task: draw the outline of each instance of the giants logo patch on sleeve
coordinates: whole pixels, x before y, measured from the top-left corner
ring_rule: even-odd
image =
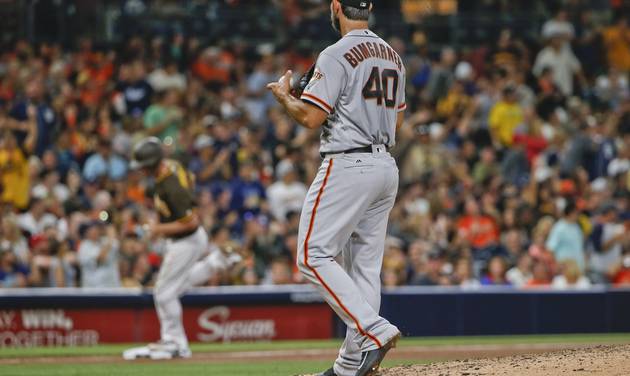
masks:
[[[312,88],[316,82],[320,80],[325,76],[317,69],[315,69],[313,73],[313,75],[308,85],[307,85],[305,90],[308,90]]]

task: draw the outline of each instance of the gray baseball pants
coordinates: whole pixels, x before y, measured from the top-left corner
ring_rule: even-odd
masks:
[[[166,252],[158,275],[154,293],[154,301],[160,323],[161,340],[167,342],[175,342],[181,349],[188,348],[188,342],[182,322],[182,306],[179,298],[185,291],[194,285],[207,281],[212,273],[212,267],[206,263],[206,259],[199,261],[200,257],[208,250],[208,234],[200,227],[196,232],[184,238],[175,240],[168,240],[166,246]]]
[[[346,337],[334,367],[335,373],[341,376],[354,375],[361,361],[361,352],[379,348],[400,332],[397,328],[379,315],[381,284],[380,276],[389,214],[394,204],[398,187],[398,170],[394,159],[381,147],[379,152],[375,146],[372,153],[336,154],[325,158],[308,192],[301,215],[298,240],[298,267],[305,277],[317,287],[327,302],[348,327]],[[343,259],[343,267],[335,260],[340,254]]]

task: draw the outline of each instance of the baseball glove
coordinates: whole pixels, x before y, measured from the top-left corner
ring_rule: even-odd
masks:
[[[313,64],[308,70],[300,79],[295,81],[291,88],[290,93],[294,97],[299,99],[306,87],[310,82],[315,70],[315,64]]]

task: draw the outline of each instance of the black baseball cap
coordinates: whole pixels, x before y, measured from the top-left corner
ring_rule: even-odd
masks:
[[[367,0],[339,0],[341,4],[352,7],[360,9],[368,9],[372,2],[373,1]]]

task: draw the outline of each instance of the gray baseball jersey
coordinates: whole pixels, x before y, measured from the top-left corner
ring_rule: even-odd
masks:
[[[330,114],[323,128],[320,151],[327,154],[308,192],[301,214],[298,236],[297,266],[306,279],[315,285],[327,302],[347,326],[346,338],[334,366],[334,374],[341,376],[355,376],[362,363],[362,353],[382,347],[398,337],[400,330],[379,314],[381,281],[380,277],[389,214],[394,204],[398,189],[398,170],[394,159],[383,147],[373,147],[367,150],[349,150],[372,145],[394,146],[397,114],[406,108],[404,92],[405,71],[400,58],[389,45],[369,30],[354,30],[321,53],[317,61],[313,76],[300,98],[320,108]],[[344,265],[337,263],[341,254]]]
[[[313,76],[301,96],[302,100],[317,106],[329,114],[327,121],[322,130],[320,153],[337,152],[364,146],[383,144],[392,147],[395,143],[395,137],[397,113],[406,109],[405,96],[405,69],[399,56],[387,43],[369,29],[351,31],[337,42],[324,50],[318,58]]]

